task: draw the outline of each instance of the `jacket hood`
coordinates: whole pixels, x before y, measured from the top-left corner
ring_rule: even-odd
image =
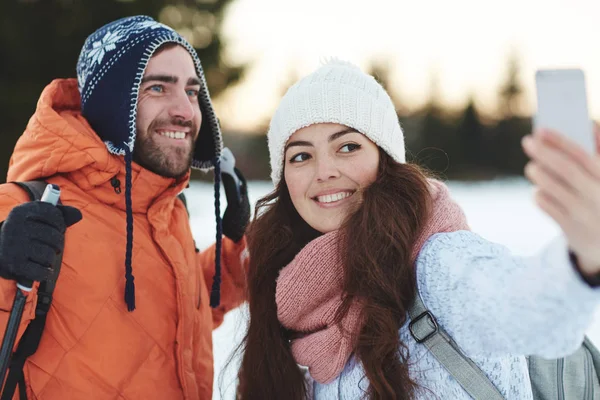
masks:
[[[30,120],[25,131],[19,139],[10,160],[7,181],[25,181],[46,178],[58,174],[65,175],[84,191],[90,193],[105,203],[113,204],[125,210],[125,198],[115,190],[113,178],[118,179],[124,192],[125,174],[125,164],[123,156],[112,155],[81,113],[81,102],[76,79],[58,79],[53,81],[44,89],[38,102],[36,111]],[[190,173],[178,180],[159,176],[132,162],[132,195],[134,212],[143,212],[160,196],[166,192],[172,192],[173,197],[187,186]]]

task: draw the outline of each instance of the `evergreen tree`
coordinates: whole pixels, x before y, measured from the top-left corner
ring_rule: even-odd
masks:
[[[523,88],[520,79],[520,63],[517,52],[513,51],[509,56],[505,79],[501,85],[498,93],[499,101],[499,113],[502,117],[494,129],[494,134],[492,147],[493,151],[490,155],[490,159],[502,174],[511,175],[522,175],[527,159],[521,147],[521,141],[522,137],[531,131],[531,118],[522,116],[522,102]]]
[[[521,79],[520,64],[518,54],[514,49],[510,54],[508,60],[505,80],[501,85],[499,92],[499,97],[500,113],[503,118],[510,118],[519,115],[522,111],[522,102],[523,88],[520,79]]]
[[[465,167],[471,169],[482,166],[485,160],[485,154],[486,150],[483,139],[485,127],[480,120],[473,96],[471,96],[462,114],[457,130],[457,139],[460,149],[459,155],[461,164],[465,165]]]

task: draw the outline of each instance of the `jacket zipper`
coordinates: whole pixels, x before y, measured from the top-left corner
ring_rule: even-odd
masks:
[[[201,305],[201,289],[200,274],[203,272],[197,272],[196,280],[197,294],[197,300],[196,309],[199,310]],[[196,243],[194,239],[195,254],[199,253],[199,249],[196,247]]]
[[[564,387],[564,359],[560,358],[562,359],[557,360],[557,379],[558,383],[557,387],[558,395],[558,400],[565,400]]]
[[[196,281],[197,295],[197,299],[196,310],[198,310],[200,309],[201,301],[201,289],[200,280],[200,276],[198,273]]]

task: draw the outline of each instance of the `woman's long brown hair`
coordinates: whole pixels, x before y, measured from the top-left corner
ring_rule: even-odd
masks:
[[[415,165],[396,163],[381,149],[377,180],[364,190],[362,204],[347,220],[342,228],[346,242],[342,244],[345,276],[343,304],[337,315],[338,322],[348,309],[351,302],[359,298],[364,305],[365,324],[358,336],[354,353],[363,366],[369,385],[364,397],[372,399],[412,399],[417,385],[409,377],[406,346],[399,340],[399,329],[406,321],[406,313],[416,291],[415,272],[410,260],[412,247],[427,218],[430,208],[430,199],[426,177],[423,171]],[[283,178],[276,189],[257,203],[255,217],[247,232],[250,260],[248,280],[248,297],[250,318],[248,330],[240,349],[244,351],[239,374],[238,398],[244,400],[261,400],[272,399],[303,400],[307,398],[304,375],[294,360],[289,344],[290,334],[279,322],[275,300],[276,282],[279,273],[307,243],[321,235],[303,220],[293,206]]]

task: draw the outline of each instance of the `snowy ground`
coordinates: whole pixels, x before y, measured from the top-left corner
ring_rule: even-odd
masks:
[[[482,183],[449,183],[453,196],[465,210],[470,225],[473,230],[489,240],[504,244],[516,254],[523,255],[533,254],[559,233],[558,226],[534,206],[532,199],[532,186],[523,180],[514,180],[494,181]],[[224,324],[213,333],[215,360],[215,391],[213,399],[233,399],[233,389],[235,385],[235,361],[223,373],[223,368],[232,351],[242,338],[247,316],[243,308],[227,315]],[[192,227],[197,244],[201,248],[208,246],[214,241],[214,232],[213,190],[211,185],[202,183],[193,183],[186,192],[192,220]],[[252,205],[260,197],[272,190],[271,182],[251,182],[249,186]],[[600,312],[595,322],[590,328],[589,335],[594,342],[600,344]],[[224,194],[221,202],[225,202]]]

